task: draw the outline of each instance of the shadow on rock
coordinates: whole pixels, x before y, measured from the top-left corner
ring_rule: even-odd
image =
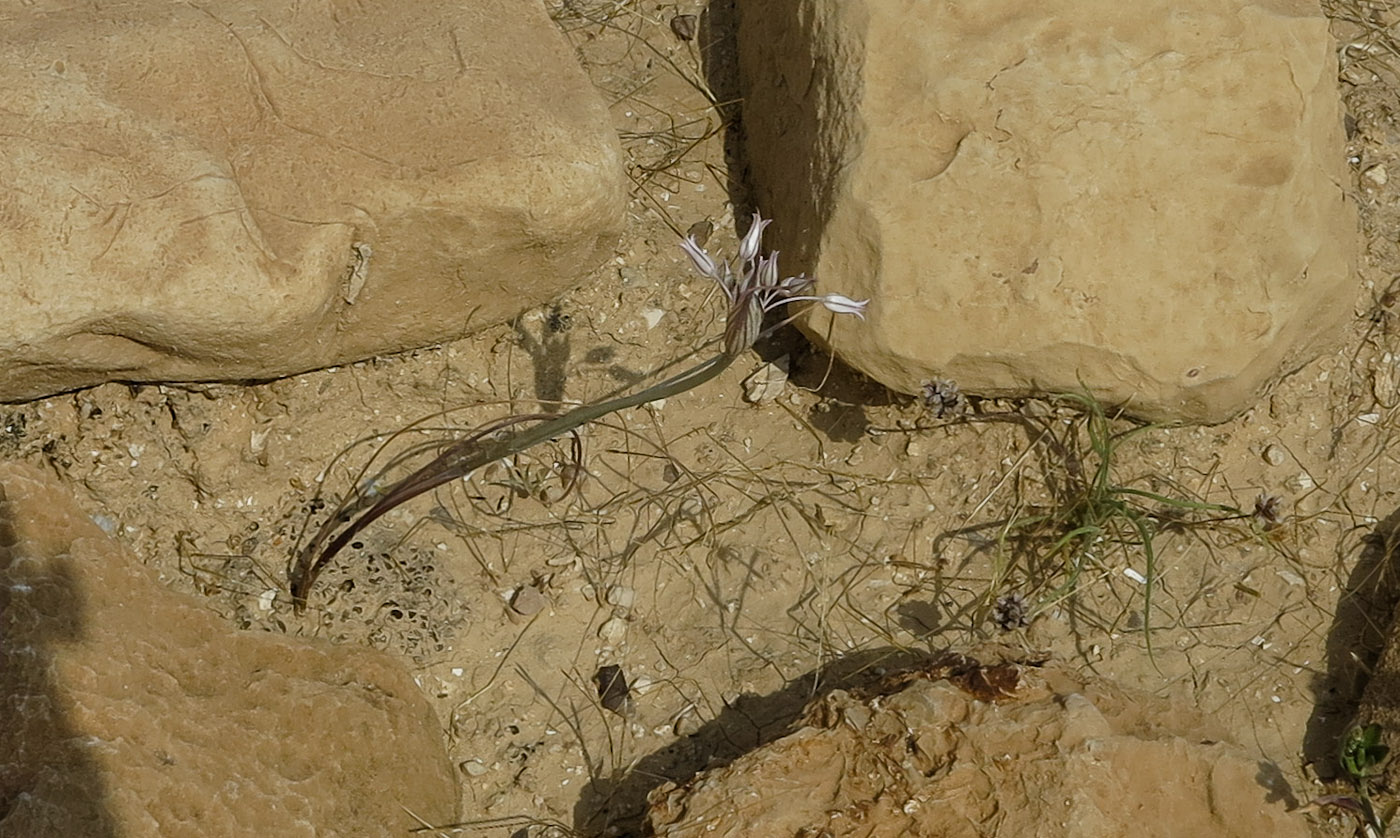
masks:
[[[811,700],[832,690],[860,688],[874,684],[891,671],[911,667],[929,658],[929,654],[888,648],[855,653],[793,680],[781,690],[766,696],[746,694],[724,708],[719,716],[692,733],[637,761],[629,770],[615,777],[598,777],[585,786],[575,809],[575,829],[583,835],[640,835],[649,792],[667,782],[685,782],[701,770],[724,764],[788,734]]]
[[[107,789],[89,749],[93,744],[75,731],[63,714],[64,702],[50,676],[54,671],[53,648],[82,641],[85,630],[80,618],[87,612],[65,562],[42,561],[24,549],[14,507],[0,484],[0,708],[0,827],[0,836],[80,835],[101,838],[117,835],[115,821],[106,807]]]
[[[1338,601],[1335,618],[1327,636],[1325,670],[1316,674],[1312,686],[1316,704],[1307,724],[1303,747],[1304,758],[1324,780],[1338,776],[1337,748],[1341,737],[1354,720],[1359,703],[1385,646],[1395,607],[1400,598],[1400,573],[1395,572],[1394,561],[1400,541],[1400,513],[1399,509],[1381,522],[1363,539],[1363,548]]]

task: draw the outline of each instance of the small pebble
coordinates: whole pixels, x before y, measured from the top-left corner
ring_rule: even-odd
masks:
[[[488,772],[488,768],[479,760],[474,759],[463,761],[460,765],[461,769],[470,776],[476,777],[481,776]]]
[[[687,230],[687,236],[694,239],[702,248],[706,245],[714,230],[714,223],[707,219],[693,223]]]
[[[1384,186],[1388,181],[1388,172],[1384,165],[1379,164],[1369,168],[1363,173],[1363,177],[1375,186]]]
[[[765,364],[743,381],[745,401],[756,404],[772,401],[781,395],[788,381],[789,373],[789,357],[785,354],[771,363]]]
[[[511,598],[510,605],[515,612],[523,616],[532,616],[543,610],[548,604],[548,600],[538,589],[531,585],[520,587]]]
[[[687,737],[699,732],[702,726],[702,722],[692,706],[681,713],[672,726],[672,733],[678,737]]]
[[[630,609],[633,605],[635,601],[635,590],[626,586],[613,586],[608,590],[606,598],[607,603],[613,606],[624,609]]]
[[[670,27],[674,35],[682,41],[691,41],[695,38],[698,27],[698,16],[693,14],[679,14],[671,18]]]
[[[1263,458],[1270,466],[1279,466],[1286,462],[1287,455],[1283,448],[1276,444],[1268,444],[1263,451]]]
[[[626,636],[628,625],[625,619],[614,617],[604,622],[598,629],[598,637],[610,645],[618,645],[622,643]]]

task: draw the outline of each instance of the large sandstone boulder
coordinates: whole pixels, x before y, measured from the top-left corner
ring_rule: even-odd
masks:
[[[891,679],[887,686],[856,696],[837,690],[809,707],[807,726],[719,769],[705,772],[684,786],[664,785],[650,795],[649,821],[658,838],[785,838],[820,835],[829,838],[1121,838],[1128,835],[1167,838],[1304,838],[1311,833],[1302,817],[1286,811],[1292,796],[1276,766],[1259,762],[1240,748],[1220,741],[1221,734],[1196,712],[1096,680],[1082,681],[1062,670],[1005,664],[970,667],[954,658]]]
[[[1351,310],[1355,220],[1342,192],[1347,181],[1333,50],[1326,20],[1311,0],[1035,0],[896,2],[881,0],[742,0],[738,5],[744,125],[759,207],[775,218],[772,243],[784,251],[786,270],[807,269],[844,294],[874,298],[865,322],[814,311],[805,329],[858,369],[895,389],[916,393],[925,379],[954,379],[964,391],[1003,397],[1089,388],[1100,398],[1148,418],[1219,422],[1248,406],[1268,383],[1312,357]]]
[[[195,601],[161,587],[137,558],[115,544],[90,521],[62,488],[25,467],[0,465],[0,788],[0,837],[127,836],[134,838],[245,838],[249,836],[398,836],[419,825],[406,811],[438,824],[454,821],[458,794],[436,718],[403,666],[380,652],[233,631]]]
[[[7,8],[0,32],[0,201],[0,401],[25,399],[110,380],[205,380],[271,377],[455,338],[554,296],[608,257],[622,226],[625,193],[621,154],[604,105],[585,79],[572,51],[537,2],[288,3],[277,0],[212,0],[198,4],[130,3],[102,6],[40,0]]]

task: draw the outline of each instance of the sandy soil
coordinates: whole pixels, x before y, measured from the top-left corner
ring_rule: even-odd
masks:
[[[92,513],[179,589],[195,593],[237,626],[374,645],[403,655],[438,708],[460,771],[465,813],[502,836],[533,824],[588,834],[636,829],[648,789],[734,757],[784,732],[809,698],[859,671],[881,671],[903,656],[991,639],[1047,654],[1079,670],[1200,708],[1261,758],[1276,762],[1300,800],[1322,793],[1334,744],[1389,622],[1394,597],[1370,583],[1362,557],[1400,507],[1392,440],[1400,407],[1397,177],[1397,83],[1378,53],[1344,52],[1353,171],[1367,241],[1351,326],[1333,350],[1288,378],[1252,411],[1220,427],[1147,430],[1117,449],[1112,472],[1119,484],[1252,510],[1260,494],[1278,496],[1282,523],[1265,534],[1258,520],[1185,519],[1160,532],[1147,653],[1141,551],[1105,551],[1081,570],[1074,598],[1064,596],[1065,569],[1043,562],[1046,540],[1001,541],[1008,523],[1052,504],[1064,477],[1082,464],[1055,441],[1083,449],[1082,421],[1050,404],[979,403],[972,419],[954,422],[840,369],[787,333],[711,384],[661,405],[631,410],[587,431],[589,477],[578,498],[547,503],[553,450],[412,502],[375,525],[321,577],[305,615],[294,614],[286,590],[288,559],[319,511],[354,485],[357,471],[388,435],[416,421],[438,434],[559,400],[588,400],[647,379],[720,333],[723,314],[707,282],[692,275],[675,243],[694,223],[713,222],[712,249],[733,252],[734,218],[723,112],[709,102],[733,96],[722,72],[705,79],[698,46],[673,34],[672,17],[699,10],[685,4],[555,3],[555,13],[609,102],[630,156],[635,187],[628,236],[592,283],[549,306],[455,344],[251,386],[108,386],[0,410],[0,455],[43,464],[88,493]],[[754,406],[743,400],[743,378],[787,354],[793,377],[777,400]],[[593,675],[603,665],[618,665],[632,683],[630,714],[604,708]],[[1028,627],[1005,631],[993,621],[996,600],[1014,592],[1036,610]]]

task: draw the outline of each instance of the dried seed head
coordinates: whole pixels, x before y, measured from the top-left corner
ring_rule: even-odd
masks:
[[[993,608],[993,622],[1003,631],[1010,631],[1027,626],[1029,621],[1029,606],[1025,599],[1018,593],[1010,593],[999,597],[995,602]]]
[[[1285,521],[1284,500],[1280,496],[1260,492],[1255,501],[1252,517],[1266,530],[1279,526]]]
[[[926,407],[933,411],[937,418],[962,416],[968,409],[968,402],[955,382],[951,380],[932,380],[922,384],[922,398]]]

